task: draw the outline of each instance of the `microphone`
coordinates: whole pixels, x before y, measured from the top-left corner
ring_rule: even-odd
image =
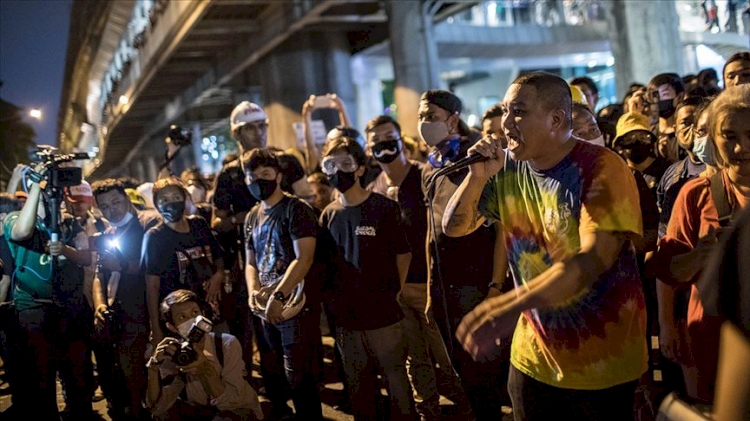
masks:
[[[479,154],[473,154],[460,159],[449,166],[441,169],[436,172],[435,176],[444,176],[455,173],[476,163],[489,160],[489,157],[486,157]]]
[[[433,186],[437,178],[449,175],[466,168],[473,164],[487,160],[490,158],[478,154],[474,154],[460,159],[451,165],[438,170],[429,177],[426,184],[429,188]]]

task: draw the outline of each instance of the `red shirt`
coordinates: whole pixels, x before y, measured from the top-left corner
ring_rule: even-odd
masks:
[[[691,252],[698,244],[699,240],[709,232],[710,228],[719,229],[718,214],[711,192],[709,178],[699,177],[687,182],[677,197],[667,229],[667,232],[660,245],[658,259],[666,264],[672,257]],[[689,358],[684,363],[694,368],[698,378],[686,378],[686,382],[697,382],[698,398],[712,401],[716,376],[721,319],[705,314],[696,284],[692,283],[687,319],[688,329]],[[735,209],[749,205],[747,199],[734,193],[734,189],[729,188],[730,182],[726,169],[722,173],[722,179],[730,206]],[[692,281],[696,281],[701,276],[700,271]]]

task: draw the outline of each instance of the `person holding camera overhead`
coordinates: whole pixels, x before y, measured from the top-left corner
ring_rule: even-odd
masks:
[[[229,334],[219,334],[212,332],[212,323],[204,318],[199,299],[194,292],[182,289],[169,293],[160,304],[160,322],[169,336],[160,341],[147,364],[148,378],[146,405],[156,420],[227,421],[245,421],[262,420],[263,416],[257,394],[243,377],[244,366],[241,347],[237,338]]]
[[[141,257],[141,266],[146,270],[146,298],[151,327],[151,341],[154,346],[163,340],[164,334],[159,321],[159,302],[168,294],[178,289],[189,289],[200,294],[202,303],[210,306],[215,316],[218,309],[218,302],[224,277],[222,251],[207,222],[199,216],[186,216],[185,212],[188,193],[181,181],[175,177],[168,177],[155,181],[153,189],[154,204],[164,221],[151,229],[144,235]]]
[[[109,222],[109,226],[102,235],[96,235],[93,244],[98,256],[92,290],[94,309],[95,347],[100,383],[109,404],[109,415],[115,420],[127,415],[139,416],[143,412],[141,404],[146,386],[146,378],[142,369],[150,331],[146,302],[146,286],[145,275],[139,264],[144,234],[159,222],[159,216],[151,212],[138,212],[130,201],[123,183],[115,179],[106,179],[93,183],[92,194],[98,207]]]
[[[71,215],[58,215],[60,223],[56,233],[51,232],[53,206],[49,206],[53,187],[47,181],[58,177],[47,177],[51,161],[44,161],[27,170],[30,187],[27,200],[20,212],[9,212],[4,221],[4,237],[8,242],[15,265],[13,293],[17,317],[17,330],[10,340],[16,344],[13,364],[22,375],[14,385],[13,404],[18,414],[27,414],[39,419],[50,420],[59,419],[56,391],[56,376],[58,369],[65,380],[67,409],[72,419],[81,420],[88,419],[92,414],[91,396],[88,389],[91,379],[85,375],[86,346],[84,341],[87,322],[90,318],[89,308],[83,293],[83,266],[91,265],[91,254],[88,249],[88,239],[84,231]],[[62,200],[60,186],[55,186],[59,196],[55,199]]]

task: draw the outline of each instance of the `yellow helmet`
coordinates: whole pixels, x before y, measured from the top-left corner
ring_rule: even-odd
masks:
[[[571,91],[572,99],[573,103],[578,103],[584,105],[588,107],[588,103],[585,96],[581,90],[578,86],[573,85],[569,85]]]

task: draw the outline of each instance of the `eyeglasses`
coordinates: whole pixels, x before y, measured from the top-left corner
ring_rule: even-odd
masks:
[[[322,171],[327,175],[334,175],[338,170],[346,173],[351,173],[357,170],[358,165],[355,159],[350,155],[339,155],[337,156],[329,156],[324,158],[321,162]]]

